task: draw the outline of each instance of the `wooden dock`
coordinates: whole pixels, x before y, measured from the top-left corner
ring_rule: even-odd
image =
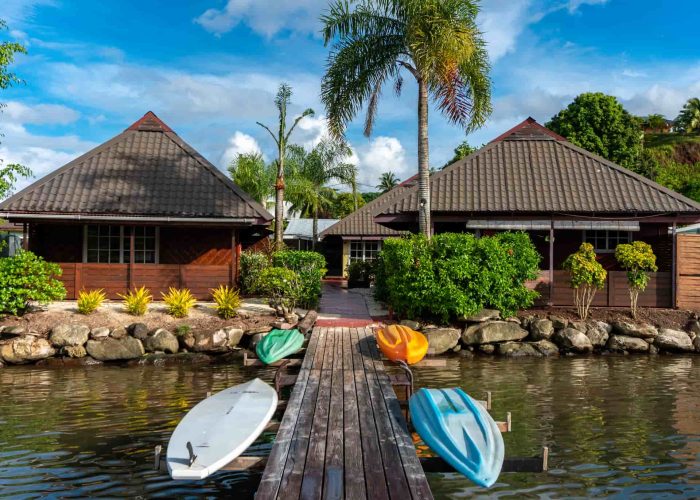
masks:
[[[311,499],[321,498],[374,499],[429,499],[433,498],[394,390],[379,353],[370,328],[314,328],[303,361],[255,497],[259,500],[296,498]]]

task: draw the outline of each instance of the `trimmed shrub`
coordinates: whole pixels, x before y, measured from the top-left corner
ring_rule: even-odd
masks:
[[[235,317],[241,304],[241,300],[239,295],[239,291],[227,286],[221,285],[216,289],[212,289],[212,296],[215,303],[214,308],[217,311],[217,315],[223,319],[229,319]]]
[[[168,309],[169,314],[176,318],[182,318],[188,316],[190,309],[198,302],[189,289],[178,289],[170,287],[167,294],[161,293],[163,299]]]
[[[298,302],[302,307],[309,308],[316,306],[321,294],[321,281],[326,272],[326,263],[325,258],[321,253],[310,251],[304,251],[284,250],[275,253],[272,258],[272,264],[276,267],[283,267],[292,270],[298,275],[299,285]]]
[[[142,287],[133,291],[129,291],[125,294],[118,294],[119,297],[123,299],[125,310],[132,315],[141,316],[147,312],[148,306],[152,300],[152,297],[149,290],[142,286]]]
[[[466,233],[445,233],[434,236],[430,241],[421,235],[414,235],[407,238],[385,240],[376,265],[376,278],[375,297],[386,302],[399,314],[406,317],[430,318],[445,322],[474,314],[486,307],[497,309],[505,316],[510,316],[520,309],[530,307],[537,296],[536,292],[525,287],[524,282],[538,276],[540,258],[527,233],[501,233],[494,236],[478,238]]]
[[[583,320],[587,319],[590,306],[598,289],[603,289],[605,282],[608,273],[597,260],[593,245],[584,242],[576,252],[568,256],[563,265],[563,269],[568,270],[571,278],[571,287],[574,291],[574,301],[580,318]]]
[[[88,315],[97,310],[106,299],[106,296],[102,288],[97,290],[86,291],[84,290],[80,291],[77,301],[77,309],[80,314]]]
[[[277,310],[280,309],[284,313],[293,311],[298,301],[302,287],[300,279],[298,274],[290,269],[282,267],[269,267],[261,272],[259,283],[261,293],[269,299],[269,305]]]
[[[350,263],[347,268],[348,278],[348,288],[357,287],[369,287],[374,279],[374,271],[375,265],[374,261],[362,261],[358,260]]]
[[[616,259],[622,268],[627,271],[628,284],[630,295],[632,317],[636,319],[637,309],[637,302],[639,293],[645,290],[648,284],[650,277],[648,273],[657,271],[656,258],[651,246],[647,243],[640,241],[635,241],[630,244],[621,244],[617,245],[615,252]]]
[[[42,258],[29,251],[20,251],[11,257],[0,258],[0,312],[16,315],[23,314],[27,309],[31,301],[35,301],[41,304],[46,304],[52,301],[65,299],[66,291],[63,283],[54,277],[62,275],[62,270],[59,265],[47,262]]]
[[[239,282],[241,290],[245,294],[253,295],[259,293],[258,286],[258,282],[261,272],[271,265],[269,256],[261,252],[246,251],[241,253],[240,272],[241,272]]]

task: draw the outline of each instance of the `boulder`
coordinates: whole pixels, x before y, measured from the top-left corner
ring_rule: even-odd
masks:
[[[700,334],[693,339],[693,345],[695,349],[695,351],[700,353]]]
[[[100,340],[89,340],[86,345],[87,354],[100,361],[126,360],[137,358],[143,356],[145,352],[142,342],[134,337],[127,336],[121,339],[116,339],[111,337],[107,337]]]
[[[601,347],[605,346],[609,338],[609,332],[595,322],[588,325],[585,332],[586,335],[589,339],[593,347]]]
[[[496,345],[497,354],[508,357],[527,357],[529,356],[540,357],[543,355],[537,349],[528,343],[514,342],[505,342]]]
[[[577,330],[585,333],[587,329],[587,325],[586,325],[585,321],[570,321],[568,327],[573,328]]]
[[[700,322],[698,321],[691,321],[688,326],[687,328],[690,333],[695,334],[696,337],[700,335]]]
[[[111,338],[120,339],[125,338],[128,334],[127,329],[122,326],[120,326],[111,330],[110,334],[109,334]]]
[[[652,344],[652,345],[649,346],[649,354],[655,355],[659,353],[659,351],[657,347]]]
[[[530,342],[529,344],[532,346],[544,356],[559,356],[559,349],[556,344],[548,340],[544,339],[536,342]]]
[[[461,330],[454,328],[437,328],[435,329],[426,330],[422,332],[426,336],[429,345],[428,354],[434,355],[438,355],[455,348],[459,341],[461,334]]]
[[[644,338],[652,338],[657,336],[658,332],[654,326],[647,324],[638,325],[636,324],[624,321],[617,321],[613,323],[613,330],[616,334],[633,337]]]
[[[682,331],[670,329],[662,329],[654,339],[654,345],[661,350],[668,351],[674,351],[689,352],[694,350],[693,344],[688,334]]]
[[[249,342],[249,344],[248,349],[254,352],[256,351],[257,344],[266,336],[268,332],[264,332],[262,333],[257,333],[252,336]]]
[[[297,325],[297,323],[290,323],[282,320],[278,320],[272,323],[273,328],[283,330],[289,330],[294,329]]]
[[[0,346],[0,359],[10,364],[21,364],[40,360],[55,355],[56,351],[48,340],[38,337],[30,335],[23,335],[14,338]]]
[[[147,352],[161,351],[167,353],[174,354],[178,352],[179,348],[179,343],[177,337],[169,331],[165,329],[159,328],[149,335],[144,342],[144,347]]]
[[[84,345],[88,340],[90,332],[90,328],[88,326],[79,324],[59,324],[52,329],[49,339],[54,346],[58,347]]]
[[[527,336],[528,332],[515,323],[504,321],[489,321],[480,323],[467,327],[462,334],[462,340],[465,345],[472,345],[499,342],[521,340]]]
[[[544,318],[537,318],[530,320],[529,325],[530,335],[532,339],[536,341],[550,338],[554,332],[554,327],[552,321],[548,319]]]
[[[105,337],[109,336],[110,332],[110,329],[106,327],[95,327],[97,328],[93,328],[90,332],[90,338],[94,340],[98,340]]]
[[[643,339],[623,335],[613,334],[610,337],[607,343],[607,348],[614,351],[643,352],[647,352],[649,349],[649,344]]]
[[[61,355],[66,357],[73,358],[81,358],[86,356],[87,352],[84,346],[80,345],[74,346],[66,346],[61,349]]]
[[[587,336],[582,332],[573,328],[567,328],[569,327],[559,330],[554,334],[552,338],[557,345],[565,350],[582,353],[585,352],[589,352],[593,350],[593,345]]]
[[[194,335],[194,343],[191,349],[196,352],[201,352],[222,351],[226,350],[228,341],[228,334],[222,329],[213,331],[197,332]]]
[[[493,354],[495,351],[495,346],[492,344],[483,344],[478,347],[479,351],[485,354]]]
[[[144,341],[148,336],[149,330],[146,324],[138,322],[139,323],[134,323],[128,326],[127,329],[128,333],[135,338]]]
[[[589,322],[589,327],[592,326],[596,327],[603,330],[608,334],[612,333],[613,327],[611,324],[603,321],[594,321],[596,320]]]
[[[177,336],[179,344],[181,349],[191,350],[195,343],[195,337],[193,331],[189,331]]]
[[[568,320],[565,319],[555,315],[550,315],[549,318],[552,323],[555,330],[563,329],[567,327],[569,323]]]
[[[407,319],[403,319],[405,320],[401,320],[399,324],[403,326],[405,326],[415,331],[420,330],[421,324],[418,322],[413,320]]]
[[[488,309],[482,309],[481,311],[473,315],[464,318],[465,321],[478,323],[501,318],[500,317],[500,313],[498,310]]]
[[[2,328],[2,334],[9,336],[18,336],[25,335],[27,332],[26,328],[18,325],[11,326],[6,326]]]
[[[237,347],[241,340],[244,334],[243,329],[231,326],[223,329],[227,336],[227,347],[232,348]]]
[[[272,330],[272,326],[268,325],[259,325],[252,327],[245,331],[245,335],[254,335],[263,333],[267,333]]]

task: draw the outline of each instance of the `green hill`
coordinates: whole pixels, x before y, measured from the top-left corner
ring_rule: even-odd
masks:
[[[677,133],[655,134],[645,134],[644,141],[644,151],[640,162],[639,173],[648,177],[671,189],[700,202],[700,135],[694,134],[681,134]]]

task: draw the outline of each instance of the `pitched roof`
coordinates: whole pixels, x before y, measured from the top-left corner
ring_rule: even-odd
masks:
[[[273,216],[177,135],[151,111],[120,134],[41,179],[0,204],[0,211],[19,217],[23,214],[71,214],[139,217],[152,216],[194,218],[243,219],[266,225]]]
[[[658,214],[671,213],[700,215],[700,204],[573,144],[529,118],[477,151],[431,176],[431,208],[433,212],[451,213],[568,214]],[[416,186],[405,191],[401,197],[375,211],[375,215],[395,215],[413,213],[418,211],[418,191]]]
[[[311,240],[313,237],[313,219],[309,218],[300,218],[298,219],[290,219],[287,226],[284,231],[283,235],[284,239],[307,239]],[[324,230],[330,227],[336,223],[339,219],[317,219],[319,235]]]

